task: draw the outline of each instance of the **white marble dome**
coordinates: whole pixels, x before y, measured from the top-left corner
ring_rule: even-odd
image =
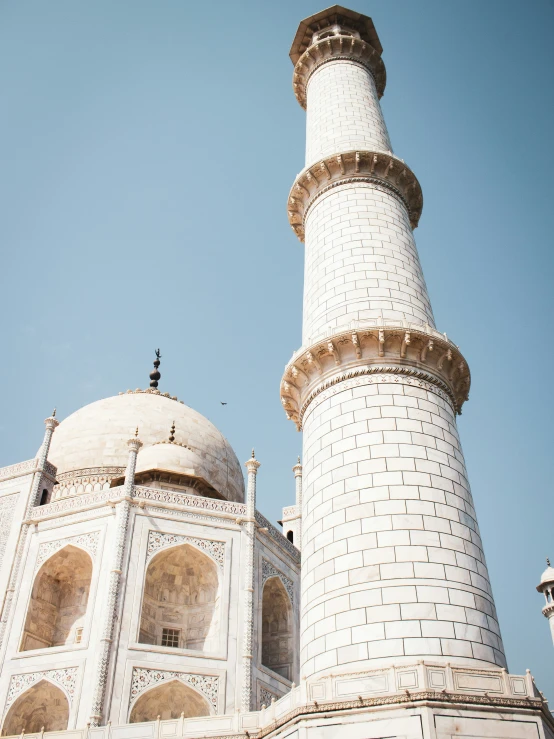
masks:
[[[543,585],[550,584],[554,583],[554,569],[549,562],[547,567],[542,574],[541,579],[539,586],[538,585],[536,589],[540,591]]]
[[[134,391],[94,402],[80,409],[63,420],[53,435],[49,459],[57,467],[58,477],[80,470],[125,468],[128,454],[127,440],[139,429],[139,438],[144,444],[137,461],[138,470],[152,469],[159,463],[165,471],[194,476],[204,480],[227,500],[244,501],[244,480],[240,464],[230,444],[214,425],[199,413],[175,399],[156,392]],[[176,423],[175,440],[185,446],[158,444],[168,439],[172,423]]]

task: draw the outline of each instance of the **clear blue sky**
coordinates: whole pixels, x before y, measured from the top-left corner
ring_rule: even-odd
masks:
[[[161,386],[211,419],[228,437],[242,462],[254,444],[260,462],[258,507],[275,521],[282,505],[293,502],[293,467],[302,440],[279,406],[281,369],[300,344],[303,248],[287,225],[287,192],[303,162],[305,115],[293,96],[288,51],[299,20],[325,7],[319,0],[240,1],[136,0],[4,0],[0,5],[0,190],[1,298],[4,398],[0,423],[0,465],[33,457],[43,434],[43,418],[56,406],[61,417],[96,399],[147,384],[155,347],[162,347]],[[409,163],[421,181],[426,203],[416,237],[439,329],[458,342],[472,369],[473,387],[460,426],[510,668],[519,674],[529,666],[545,694],[554,699],[554,654],[536,585],[548,554],[554,558],[552,487],[552,321],[554,133],[554,0],[444,2],[440,0],[356,0],[353,8],[372,16],[383,44],[389,82],[382,102],[395,152]]]

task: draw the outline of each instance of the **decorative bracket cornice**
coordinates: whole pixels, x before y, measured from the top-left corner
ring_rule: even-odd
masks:
[[[470,370],[458,347],[442,334],[428,327],[414,328],[412,323],[408,331],[405,326],[390,326],[349,329],[338,332],[331,337],[323,337],[309,347],[298,351],[286,367],[281,384],[281,401],[289,419],[293,420],[300,431],[304,414],[311,402],[318,394],[332,385],[358,376],[372,374],[404,375],[433,385],[449,399],[457,413],[461,413],[462,406],[468,396],[470,384]]]
[[[417,228],[423,205],[423,198],[420,185],[415,175],[404,161],[387,152],[359,151],[351,151],[337,155],[332,155],[311,165],[298,175],[289,194],[288,205],[289,222],[300,241],[304,241],[305,235],[304,223],[310,208],[317,198],[331,189],[342,184],[361,182],[374,183],[386,188],[400,198],[407,208],[412,229]]]
[[[306,95],[307,84],[312,74],[324,64],[335,60],[346,60],[360,64],[368,70],[374,79],[378,96],[380,99],[384,93],[386,82],[386,72],[384,63],[379,53],[368,43],[352,36],[336,35],[317,42],[309,47],[296,62],[293,77],[293,90],[300,105],[305,109],[307,104]]]

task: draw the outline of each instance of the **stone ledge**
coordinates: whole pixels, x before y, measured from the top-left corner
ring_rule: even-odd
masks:
[[[459,349],[443,335],[431,330],[387,326],[364,329],[352,329],[331,335],[296,353],[285,369],[281,385],[281,401],[289,419],[294,421],[300,431],[305,410],[314,398],[332,385],[363,375],[378,374],[405,375],[425,383],[433,385],[450,400],[456,413],[460,414],[463,403],[468,397],[471,379],[468,365]]]
[[[348,151],[329,156],[309,166],[297,176],[289,194],[288,203],[288,212],[289,222],[301,242],[305,239],[305,220],[311,206],[322,195],[336,186],[353,183],[372,183],[385,188],[401,199],[407,209],[412,229],[417,227],[423,207],[423,197],[420,185],[415,175],[405,162],[389,152],[369,151]]]
[[[378,96],[380,99],[384,92],[386,84],[386,72],[384,63],[379,53],[368,43],[361,39],[345,35],[336,35],[317,42],[309,47],[300,57],[296,63],[293,76],[293,90],[300,105],[306,110],[307,100],[306,91],[308,82],[312,74],[324,64],[332,61],[343,60],[360,64],[368,70],[374,79]]]

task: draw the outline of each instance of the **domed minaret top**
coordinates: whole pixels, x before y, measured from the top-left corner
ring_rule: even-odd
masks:
[[[542,574],[540,582],[536,589],[540,592],[544,594],[546,602],[542,610],[543,614],[549,621],[553,641],[554,643],[554,569],[551,565],[549,558],[546,559],[547,567]]]

